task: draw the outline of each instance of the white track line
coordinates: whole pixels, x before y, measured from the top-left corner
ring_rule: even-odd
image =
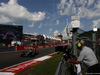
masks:
[[[6,68],[1,70],[0,71],[0,75],[13,75],[31,66],[43,61],[54,56],[51,56],[57,53],[57,52],[54,53],[50,54],[45,56],[34,59],[20,63]]]

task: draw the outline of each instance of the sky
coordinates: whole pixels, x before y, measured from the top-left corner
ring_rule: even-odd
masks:
[[[23,27],[23,33],[31,33],[35,35],[39,35],[40,34],[48,36],[53,37],[59,34],[62,34],[65,39],[66,37],[66,27],[68,24],[71,28],[71,16],[80,16],[80,29],[82,29],[86,31],[92,30],[94,25],[98,27],[99,29],[100,25],[100,0],[0,0],[0,24],[13,25],[22,25]]]

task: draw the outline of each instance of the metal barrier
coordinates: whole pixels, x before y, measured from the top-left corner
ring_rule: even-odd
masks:
[[[64,57],[62,57],[58,67],[56,71],[55,75],[67,75],[67,65],[65,60]]]

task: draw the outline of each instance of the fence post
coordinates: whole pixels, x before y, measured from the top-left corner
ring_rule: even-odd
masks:
[[[93,32],[93,46],[94,52],[96,55],[96,34],[97,33]]]
[[[77,56],[77,50],[76,41],[78,32],[77,34],[77,32],[78,28],[73,28],[73,38],[72,36],[73,42],[72,41],[73,47],[73,54]],[[76,69],[74,64],[74,72],[76,72]]]
[[[78,28],[73,28],[73,38],[72,36],[73,42],[73,52],[74,50],[73,54],[77,56],[77,50],[76,41],[78,32],[77,34],[77,32]]]

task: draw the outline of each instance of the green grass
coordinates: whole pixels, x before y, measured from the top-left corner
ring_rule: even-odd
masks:
[[[62,53],[54,55],[54,57],[46,60],[35,65],[17,74],[15,75],[55,75],[55,73],[59,64],[60,61],[62,57]]]
[[[62,57],[62,53],[54,55],[54,57],[46,60],[35,65],[15,75],[55,75],[55,73],[56,71],[60,61]],[[85,75],[86,74],[86,70],[85,70],[81,72],[83,73],[81,74]],[[98,60],[99,60],[99,64],[100,62],[100,56]],[[69,71],[73,70],[69,68]],[[69,72],[66,73],[69,75]],[[68,67],[70,67],[69,65]],[[71,66],[71,68],[72,68],[72,67]]]

